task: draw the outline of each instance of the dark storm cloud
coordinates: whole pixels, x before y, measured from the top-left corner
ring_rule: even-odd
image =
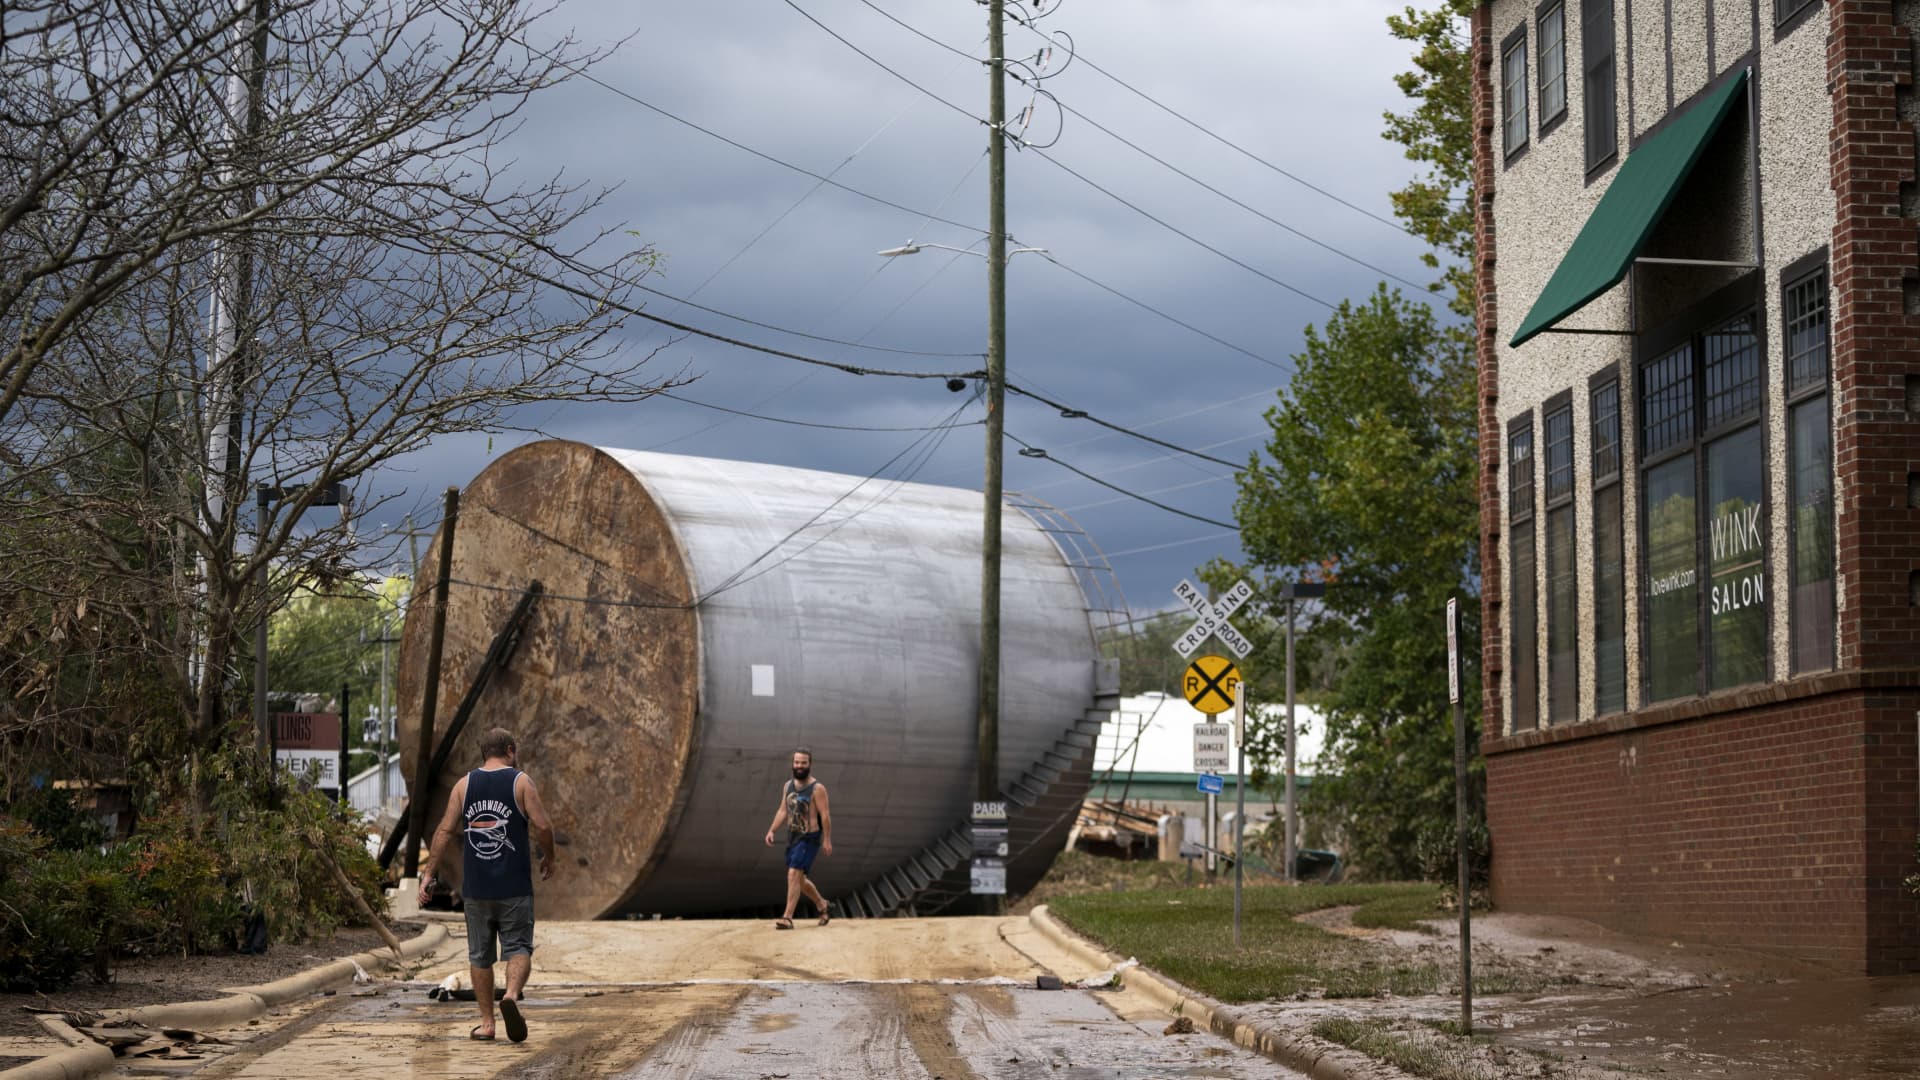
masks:
[[[613,188],[596,220],[623,228],[608,244],[648,242],[663,255],[662,271],[646,283],[716,308],[812,333],[899,347],[972,353],[984,349],[986,287],[983,260],[933,251],[888,261],[874,253],[912,239],[965,246],[981,237],[826,188],[677,124],[581,79],[532,101],[512,145],[521,174]],[[1239,354],[1130,305],[1030,254],[1014,258],[1009,275],[1009,379],[1095,414],[1237,462],[1261,446],[1262,415],[1285,380],[1305,324],[1325,321],[1326,309],[1190,243],[1027,151],[1009,153],[1009,231],[1077,269],[1277,365]],[[570,30],[589,49],[627,39],[594,73],[606,82],[751,146],[905,205],[980,227],[987,221],[983,128],[880,70],[776,0],[696,6],[575,1],[544,23],[543,46]],[[1267,159],[1382,216],[1412,168],[1380,135],[1382,112],[1403,106],[1391,77],[1409,62],[1383,25],[1395,2],[1076,0],[1044,24],[1072,35],[1087,58]],[[1263,212],[1372,264],[1424,283],[1417,242],[1249,161],[1079,64],[1045,84],[1061,101]],[[1328,301],[1365,296],[1381,276],[1258,219],[1067,115],[1051,155],[1119,196],[1271,276]],[[666,346],[652,362],[661,374],[698,374],[683,396],[732,408],[828,423],[892,427],[936,423],[962,402],[937,382],[850,377],[695,339],[677,341],[635,319],[623,340],[631,350]],[[795,464],[865,475],[917,436],[826,431],[747,420],[661,398],[637,406],[528,408],[521,422],[552,435],[609,445]],[[1240,551],[1219,529],[1121,498],[1056,466],[1009,452],[1006,483],[1073,512],[1114,563],[1135,607],[1161,607],[1172,584],[1208,558]],[[1231,521],[1235,488],[1226,469],[1108,433],[1027,400],[1009,400],[1008,430],[1081,469],[1200,516]],[[803,8],[899,72],[976,115],[985,115],[986,83],[978,65],[917,39],[856,0],[795,0]],[[464,483],[520,436],[433,446],[378,483],[433,516],[441,487]],[[651,297],[647,310],[751,341],[871,366],[967,371],[980,361],[896,356],[784,336]],[[894,14],[957,48],[984,55],[984,7],[958,0],[875,0]],[[956,429],[915,478],[978,488],[982,429]],[[1062,119],[1042,101],[1031,133],[1049,139]],[[1010,26],[1009,55],[1032,54],[1040,40]],[[1010,111],[1028,104],[1027,91],[1009,86]]]

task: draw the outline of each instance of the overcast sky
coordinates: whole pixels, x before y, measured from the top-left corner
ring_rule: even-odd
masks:
[[[781,0],[642,5],[570,0],[544,24],[545,44],[570,31],[588,47],[626,40],[594,75],[621,90],[747,145],[885,199],[978,228],[946,226],[833,189],[673,122],[603,87],[578,79],[539,98],[510,145],[524,169],[617,188],[601,213],[659,249],[663,271],[647,284],[728,312],[822,336],[929,352],[984,352],[986,308],[985,259],[933,251],[888,260],[875,252],[912,241],[982,247],[987,204],[984,128],[864,59]],[[1008,272],[1008,378],[1098,416],[1237,462],[1262,447],[1263,414],[1286,379],[1306,323],[1322,324],[1328,309],[1259,274],[1326,301],[1363,297],[1383,275],[1304,240],[1195,185],[1041,98],[1028,133],[1054,160],[1253,269],[1209,252],[1028,151],[1008,153],[1008,228],[1020,244],[1045,247],[1065,265],[1239,348],[1242,353],[1117,298],[1034,255],[1015,256]],[[1040,26],[1072,36],[1082,57],[1273,164],[1381,217],[1414,168],[1381,134],[1383,111],[1405,107],[1392,77],[1409,66],[1409,47],[1388,35],[1383,19],[1402,5],[1374,0],[1102,0],[1066,4]],[[1417,240],[1237,154],[1080,62],[1044,82],[1063,104],[1314,240],[1415,282],[1428,282]],[[522,419],[549,434],[603,445],[792,464],[864,476],[919,436],[821,430],[743,419],[658,397],[640,406],[533,408]],[[936,381],[848,376],[706,341],[676,343],[654,361],[663,376],[685,367],[700,378],[683,396],[736,409],[821,423],[894,427],[938,423],[963,402]],[[1172,586],[1210,558],[1241,556],[1231,532],[1122,497],[1009,445],[1005,484],[1067,510],[1109,556],[1136,611],[1167,606]],[[1007,431],[1093,475],[1204,518],[1232,520],[1232,470],[1176,455],[1011,397]],[[794,0],[794,4],[901,74],[977,116],[986,114],[987,80],[979,65],[918,38],[859,0]],[[406,496],[393,504],[391,526],[409,504],[431,520],[444,485],[465,483],[518,438],[444,440],[374,485]],[[655,298],[647,310],[759,343],[873,367],[964,371],[980,361],[895,355],[793,338]],[[874,0],[874,4],[959,51],[985,55],[985,8],[969,0]],[[977,425],[950,431],[913,479],[979,489],[983,432]],[[1045,42],[1010,23],[1008,55],[1032,56]],[[635,320],[628,347],[649,350],[666,340]],[[1033,95],[1010,84],[1009,112],[1026,108]]]

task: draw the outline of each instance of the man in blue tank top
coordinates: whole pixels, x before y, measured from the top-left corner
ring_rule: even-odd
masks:
[[[525,1041],[528,1032],[519,1004],[530,973],[534,923],[531,838],[541,846],[540,877],[549,880],[554,869],[555,843],[552,828],[532,779],[517,769],[517,745],[511,733],[498,727],[488,732],[480,744],[485,763],[456,782],[421,874],[420,903],[427,903],[437,862],[453,843],[457,827],[464,832],[461,891],[464,903],[471,977],[482,1021],[469,1032],[473,1040],[495,1039],[493,976],[497,938],[500,957],[507,961],[507,982],[499,1009],[512,1042]]]
[[[777,930],[793,929],[793,914],[803,892],[817,908],[819,926],[826,926],[830,920],[826,902],[807,875],[817,854],[832,855],[831,819],[826,786],[811,776],[811,752],[801,747],[792,756],[792,778],[783,785],[780,803],[765,838],[766,845],[773,846],[784,825],[787,838],[787,894],[784,914],[775,924]]]

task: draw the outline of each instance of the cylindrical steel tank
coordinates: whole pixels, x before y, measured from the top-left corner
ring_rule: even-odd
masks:
[[[629,913],[701,914],[769,906],[783,901],[783,850],[762,845],[795,747],[808,746],[832,800],[835,853],[816,862],[813,877],[828,897],[873,881],[966,819],[973,798],[982,498],[976,491],[847,476],[780,466],[542,441],[515,450],[489,466],[463,491],[454,547],[436,730],[443,733],[496,633],[530,580],[546,588],[515,652],[480,699],[438,783],[429,821],[437,821],[453,779],[479,762],[478,738],[495,725],[512,730],[561,838],[559,873],[535,888],[542,917],[588,918]],[[1095,647],[1086,598],[1059,547],[1035,519],[1010,504],[1004,518],[1000,777],[1010,784],[1093,704]],[[414,775],[439,536],[434,539],[409,609],[398,673],[399,716],[409,782]]]

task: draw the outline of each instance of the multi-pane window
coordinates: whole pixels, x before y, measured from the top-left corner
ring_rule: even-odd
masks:
[[[1602,715],[1626,709],[1624,540],[1622,492],[1622,454],[1618,379],[1608,379],[1592,389],[1590,396],[1591,449],[1593,494],[1595,670],[1595,712]]]
[[[1583,99],[1586,169],[1591,174],[1617,157],[1617,125],[1614,0],[1582,0],[1582,23]]]
[[[1510,661],[1513,731],[1529,730],[1537,726],[1539,696],[1537,650],[1537,565],[1535,559],[1533,437],[1530,417],[1523,417],[1509,425],[1509,505],[1511,544],[1511,651]]]
[[[1791,666],[1795,673],[1832,668],[1835,662],[1835,602],[1834,581],[1831,417],[1828,390],[1828,336],[1827,275],[1823,264],[1788,280],[1783,292],[1787,363],[1790,573],[1792,578],[1789,614]]]
[[[1524,23],[1505,40],[1502,51],[1502,85],[1503,145],[1505,157],[1511,158],[1527,145],[1529,129],[1526,28]]]
[[[1539,106],[1542,137],[1565,116],[1567,101],[1565,22],[1565,8],[1562,0],[1553,0],[1540,9],[1536,22],[1539,78]]]
[[[1754,315],[1747,312],[1719,320],[1640,366],[1641,451],[1644,468],[1643,538],[1647,567],[1644,595],[1644,673],[1649,700],[1663,700],[1766,679],[1769,584],[1766,573],[1765,458],[1761,427],[1762,373]]]
[[[1545,538],[1547,643],[1547,690],[1549,723],[1566,723],[1577,719],[1577,654],[1578,646],[1576,585],[1572,415],[1570,400],[1565,396],[1549,403],[1544,418],[1546,534]]]

